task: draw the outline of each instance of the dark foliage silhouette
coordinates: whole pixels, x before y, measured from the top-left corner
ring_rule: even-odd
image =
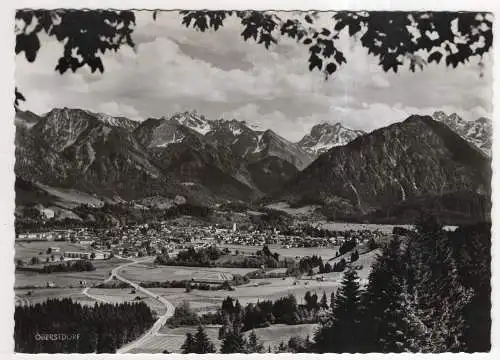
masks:
[[[491,49],[493,38],[491,14],[483,12],[420,12],[346,11],[332,12],[332,26],[327,28],[316,25],[317,12],[289,12],[279,15],[270,11],[180,11],[180,21],[186,26],[202,32],[220,29],[228,17],[235,16],[239,19],[242,27],[241,35],[245,41],[252,40],[269,48],[279,42],[282,35],[293,39],[309,48],[309,69],[322,71],[326,78],[336,72],[347,60],[342,50],[337,47],[341,31],[346,30],[350,36],[356,38],[369,53],[377,57],[383,70],[397,72],[401,66],[407,65],[410,71],[415,71],[417,67],[422,69],[429,63],[443,61],[446,65],[454,68],[469,61],[475,56],[481,57]],[[132,34],[135,26],[135,11],[93,10],[43,10],[21,9],[16,12],[16,54],[23,53],[28,61],[34,62],[41,47],[39,35],[44,33],[64,44],[63,52],[54,69],[62,74],[69,70],[74,71],[86,65],[93,71],[105,72],[101,56],[109,51],[118,51],[123,45],[135,48]],[[15,107],[25,98],[16,88],[15,95]],[[152,15],[155,20],[160,12],[154,11]],[[458,26],[456,30],[452,25],[456,20]]]
[[[98,304],[92,307],[80,305],[67,298],[62,300],[56,299],[50,299],[43,303],[24,307],[16,307],[14,315],[15,323],[14,335],[16,352],[29,353],[113,353],[124,344],[133,340],[141,334],[154,323],[153,315],[149,307],[143,302],[126,303],[114,305],[110,304]],[[78,338],[67,341],[35,341],[36,334],[63,334],[67,336],[78,334]]]

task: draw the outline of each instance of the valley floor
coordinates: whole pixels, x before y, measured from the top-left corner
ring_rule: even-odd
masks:
[[[42,302],[50,298],[63,298],[68,297],[84,305],[92,305],[98,302],[120,303],[140,300],[145,302],[162,321],[154,330],[147,333],[137,343],[122,348],[123,352],[138,353],[152,353],[164,351],[179,352],[187,332],[194,332],[195,328],[183,327],[171,329],[161,324],[174,312],[167,305],[177,306],[185,301],[189,302],[191,308],[199,314],[216,311],[227,296],[238,299],[242,305],[261,300],[275,300],[293,293],[301,304],[306,291],[315,292],[320,296],[325,292],[328,296],[339,288],[342,275],[341,271],[321,275],[264,279],[252,279],[249,283],[235,287],[234,291],[218,290],[194,290],[187,292],[181,288],[158,288],[142,289],[137,286],[142,281],[188,280],[194,278],[219,279],[231,279],[233,274],[245,274],[254,270],[250,268],[215,268],[171,266],[158,266],[153,263],[153,256],[132,261],[117,258],[96,263],[96,271],[79,273],[27,274],[23,272],[16,273],[16,304],[21,305],[28,305]],[[314,324],[292,326],[278,325],[256,330],[257,334],[267,348],[268,344],[275,348],[283,339],[285,343],[291,336],[298,335],[304,336],[313,334]],[[334,256],[334,249],[313,248],[287,249],[271,246],[271,251],[276,251],[285,256],[299,257],[316,254],[327,260]],[[78,286],[79,281],[83,279],[93,284],[112,280],[113,275],[130,283],[130,288],[116,289],[95,288]],[[371,251],[360,256],[354,265],[363,265],[358,272],[362,283],[366,283],[370,267],[379,251]],[[218,326],[208,326],[207,333],[218,349]],[[231,249],[250,254],[261,249],[257,247],[230,246]],[[43,286],[49,281],[54,282],[60,288],[49,288],[19,289],[20,286]],[[339,261],[338,258],[329,262]]]

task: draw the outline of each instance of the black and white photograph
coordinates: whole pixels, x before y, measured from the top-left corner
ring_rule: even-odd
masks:
[[[493,13],[487,9],[473,11],[415,10],[307,10],[253,9],[250,1],[246,10],[214,9],[17,8],[14,12],[15,49],[4,46],[6,56],[16,57],[13,94],[14,118],[3,119],[15,128],[13,230],[13,352],[26,354],[55,353],[155,354],[404,353],[488,353],[492,350],[491,277],[493,120]]]

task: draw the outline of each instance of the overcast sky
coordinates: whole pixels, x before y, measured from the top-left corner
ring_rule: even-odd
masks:
[[[348,61],[327,82],[321,73],[308,71],[308,47],[285,38],[268,51],[262,45],[244,41],[240,35],[242,29],[237,20],[230,20],[217,32],[198,32],[181,26],[181,17],[173,12],[162,12],[154,22],[150,12],[137,13],[137,27],[132,35],[137,45],[135,52],[127,47],[103,57],[105,72],[92,74],[87,68],[60,76],[54,69],[63,45],[44,36],[41,40],[43,45],[34,63],[28,63],[22,54],[16,57],[16,84],[28,100],[20,107],[38,113],[44,113],[55,107],[75,107],[142,120],[149,117],[168,116],[176,112],[195,109],[209,118],[234,118],[274,130],[292,141],[300,139],[313,125],[323,122],[340,122],[353,129],[371,130],[403,119],[412,114],[431,114],[435,111],[455,112],[468,121],[481,116],[491,116],[492,80],[490,54],[485,59],[485,76],[481,78],[477,59],[457,69],[449,69],[442,65],[429,65],[421,72],[412,73],[405,68],[397,74],[383,72],[376,59],[352,39],[342,40],[341,47]]]

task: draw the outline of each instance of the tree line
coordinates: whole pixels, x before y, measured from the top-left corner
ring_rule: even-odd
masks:
[[[331,294],[330,304],[317,319],[320,326],[311,338],[292,337],[287,343],[283,342],[272,352],[357,353],[380,352],[418,352],[431,353],[454,352],[488,352],[491,347],[491,287],[490,283],[491,241],[490,224],[484,223],[462,227],[453,232],[447,232],[432,218],[425,217],[415,226],[418,230],[404,237],[395,236],[393,240],[382,247],[381,252],[373,266],[366,286],[362,287],[356,270],[349,266],[344,273],[340,287],[335,294]],[[224,353],[245,352],[247,340],[243,335],[244,331],[272,323],[296,324],[300,313],[296,300],[292,295],[272,302],[266,301],[248,305],[243,308],[238,301],[228,297],[223,302],[220,312],[224,322],[219,334],[222,344],[220,351]],[[316,295],[308,293],[305,299],[304,310],[313,311],[326,302],[326,293],[319,302]]]
[[[42,303],[22,307],[16,306],[14,316],[15,323],[14,330],[15,352],[30,353],[114,353],[118,348],[142,335],[154,322],[153,313],[145,303],[141,302],[114,304],[97,304],[93,306],[83,306],[68,298],[63,299],[50,299]],[[39,338],[49,334],[78,335],[69,341],[43,341]]]
[[[19,262],[16,264],[18,270],[22,270],[35,272],[42,273],[67,272],[78,272],[93,271],[96,269],[93,263],[89,260],[72,260],[53,264],[48,264],[41,267],[37,267],[33,266],[25,267],[24,262]],[[34,259],[39,259],[35,257],[30,260],[30,265],[36,265],[40,264],[40,261]]]
[[[425,218],[417,225],[417,229],[406,242],[397,236],[389,244],[383,247],[382,253],[372,267],[368,284],[364,290],[360,286],[355,269],[347,269],[329,316],[314,335],[314,340],[309,350],[313,352],[461,352],[490,351],[490,311],[490,243],[490,224],[481,224],[465,227],[448,234],[433,218]]]
[[[155,264],[177,266],[202,267],[213,267],[217,266],[231,268],[231,267],[256,268],[264,267],[271,268],[287,267],[291,262],[286,259],[280,259],[279,253],[272,253],[269,249],[267,245],[264,245],[262,250],[258,250],[255,255],[245,256],[239,256],[229,257],[225,260],[221,260],[216,263],[223,255],[229,255],[229,249],[220,250],[217,246],[213,245],[208,247],[196,249],[192,247],[179,252],[175,258],[171,258],[167,253],[157,255],[155,259]]]
[[[296,297],[292,294],[274,301],[270,300],[259,301],[256,303],[250,303],[243,307],[238,300],[229,296],[224,299],[221,305],[216,312],[208,313],[199,316],[190,307],[189,302],[184,302],[176,307],[173,318],[169,319],[168,324],[174,327],[178,326],[203,325],[222,325],[220,332],[221,336],[231,328],[236,327],[242,332],[258,328],[268,327],[274,324],[282,324],[293,325],[317,322],[328,308],[336,295],[332,292],[329,298],[324,291],[320,298],[317,293],[312,293],[308,290],[305,295],[303,304],[298,304]]]

